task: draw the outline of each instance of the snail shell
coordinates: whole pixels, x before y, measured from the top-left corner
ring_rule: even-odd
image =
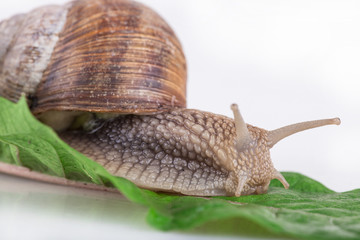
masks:
[[[38,114],[50,111],[80,111],[126,113],[143,113],[157,112],[176,107],[186,107],[186,62],[180,43],[172,30],[162,18],[152,10],[137,2],[122,0],[103,0],[95,1],[77,0],[62,6],[49,6],[38,8],[27,14],[17,15],[0,23],[0,43],[2,47],[0,51],[0,88],[0,95],[16,102],[23,92],[32,99],[31,107],[34,113]]]
[[[269,131],[246,124],[236,105],[232,105],[234,119],[198,110],[186,109],[186,63],[180,44],[170,27],[153,11],[139,3],[123,0],[77,0],[62,6],[50,6],[37,9],[27,14],[17,15],[0,23],[0,46],[6,46],[0,49],[0,95],[16,102],[23,93],[28,97],[32,111],[48,124],[64,129],[73,121],[73,116],[81,112],[110,113],[121,114],[115,118],[105,119],[89,132],[67,131],[59,134],[68,144],[104,166],[112,174],[127,178],[143,188],[200,196],[258,194],[266,192],[271,179],[279,179],[287,189],[288,183],[272,164],[269,150],[278,141],[294,133],[311,128],[331,124],[340,124],[339,119],[329,119],[300,123]]]

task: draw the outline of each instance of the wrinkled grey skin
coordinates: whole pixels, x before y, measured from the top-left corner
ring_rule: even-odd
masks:
[[[64,133],[60,136],[71,146],[102,165],[112,174],[126,178],[143,188],[161,191],[174,192],[189,195],[213,196],[220,195],[240,195],[266,192],[271,179],[276,178],[275,174],[277,173],[272,164],[266,137],[267,131],[248,125],[246,125],[253,140],[240,150],[236,149],[236,136],[234,120],[223,116],[196,110],[182,109],[178,109],[154,115],[125,115],[109,120],[105,120],[97,130],[87,133],[74,131]]]

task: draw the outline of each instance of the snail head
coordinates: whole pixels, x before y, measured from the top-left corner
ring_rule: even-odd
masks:
[[[283,185],[287,189],[289,185],[286,180],[279,171],[275,169],[270,157],[270,149],[279,141],[295,133],[317,127],[334,124],[338,125],[341,123],[339,118],[326,119],[304,122],[293,124],[273,130],[269,131],[246,124],[243,119],[238,108],[237,104],[232,104],[231,109],[234,115],[234,120],[236,132],[234,147],[237,154],[237,165],[242,167],[237,169],[237,174],[238,182],[235,193],[236,196],[240,196],[240,194],[262,193],[266,192],[270,182],[273,179],[278,179]]]

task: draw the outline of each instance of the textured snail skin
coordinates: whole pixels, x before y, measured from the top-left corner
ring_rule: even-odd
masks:
[[[139,186],[149,189],[174,192],[190,195],[212,196],[221,195],[234,195],[241,181],[245,181],[241,194],[264,193],[273,177],[274,168],[271,161],[266,136],[267,131],[250,125],[247,126],[254,142],[241,152],[238,152],[234,146],[236,139],[234,120],[223,116],[197,110],[181,109],[171,111],[149,116],[129,115],[121,116],[115,119],[106,121],[102,127],[93,133],[75,132],[64,132],[61,136],[68,144],[102,165],[112,174],[129,179]]]
[[[270,131],[255,127],[245,123],[236,104],[232,104],[231,108],[234,114],[234,119],[203,111],[180,108],[152,115],[124,115],[108,120],[103,120],[101,125],[91,132],[70,131],[60,134],[61,138],[71,146],[102,165],[114,175],[126,178],[141,187],[158,191],[174,192],[188,195],[209,196],[227,195],[234,196],[266,193],[271,180],[278,179],[286,189],[289,185],[283,176],[273,166],[270,156],[270,149],[279,141],[295,133],[312,128],[333,124],[340,125],[340,118],[317,120],[293,124]]]

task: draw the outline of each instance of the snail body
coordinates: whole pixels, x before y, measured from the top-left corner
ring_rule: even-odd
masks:
[[[271,180],[278,179],[287,189],[289,185],[281,174],[274,168],[270,156],[270,148],[281,139],[296,132],[315,127],[331,124],[339,124],[340,120],[336,118],[299,123],[275,130],[269,131],[246,124],[242,118],[235,103],[232,107],[236,119],[198,110],[180,108],[152,115],[124,115],[109,120],[105,120],[99,128],[92,132],[74,131],[60,134],[61,138],[71,146],[104,166],[111,174],[129,179],[140,187],[160,191],[174,192],[188,195],[209,196],[215,196],[224,195],[235,196],[266,193]]]
[[[65,5],[40,8],[26,15],[18,15],[0,23],[0,40],[0,45],[7,47],[0,52],[0,95],[16,102],[21,95],[26,93],[33,113],[46,123],[63,131],[58,135],[68,144],[102,165],[113,175],[127,178],[141,187],[158,191],[174,192],[188,195],[209,196],[225,195],[234,196],[265,193],[272,178],[281,181],[285,188],[289,186],[285,179],[272,165],[269,149],[284,137],[306,129],[331,124],[340,124],[339,119],[329,119],[299,123],[271,131],[245,124],[236,104],[231,106],[235,119],[198,110],[186,109],[186,63],[180,44],[170,27],[155,13],[143,5],[131,1],[119,0],[90,1],[78,0]],[[91,116],[98,113],[106,119],[94,119],[98,122],[87,130],[64,130],[78,120],[83,112],[89,112]],[[39,14],[40,20],[28,22]]]

